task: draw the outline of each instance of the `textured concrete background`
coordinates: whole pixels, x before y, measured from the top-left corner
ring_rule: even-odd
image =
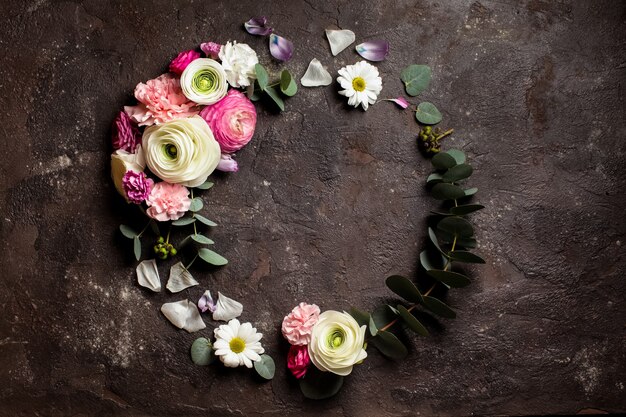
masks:
[[[574,413],[591,410],[626,411],[625,285],[625,163],[626,6],[620,1],[285,1],[276,2],[240,1],[9,1],[0,5],[0,121],[3,159],[0,163],[0,268],[0,415],[316,415],[375,416]],[[214,189],[204,194],[206,215],[221,224],[210,234],[231,264],[219,270],[193,268],[202,285],[176,295],[150,293],[137,286],[128,242],[118,236],[117,227],[132,212],[116,195],[109,178],[110,124],[118,108],[131,100],[134,84],[159,75],[176,53],[208,40],[248,42],[274,72],[265,40],[247,35],[241,26],[251,16],[267,14],[278,32],[293,40],[297,50],[287,68],[301,77],[310,59],[318,57],[335,76],[338,69],[359,59],[351,49],[332,58],[322,30],[338,26],[356,31],[358,41],[381,37],[391,41],[390,59],[379,64],[384,86],[382,98],[401,94],[400,70],[410,63],[429,63],[435,76],[422,98],[436,103],[445,115],[442,126],[458,132],[444,144],[465,149],[477,171],[470,182],[481,189],[476,199],[488,207],[474,217],[485,266],[473,269],[474,284],[447,297],[460,316],[431,326],[433,337],[409,337],[410,357],[400,364],[385,360],[375,351],[347,380],[341,395],[320,404],[304,400],[283,365],[287,348],[278,331],[283,316],[299,301],[317,302],[323,309],[369,308],[390,297],[383,280],[390,273],[417,274],[417,255],[424,244],[426,215],[437,206],[422,186],[430,165],[415,149],[416,125],[412,115],[384,102],[365,112],[348,109],[335,86],[301,90],[280,116],[261,108],[254,142],[239,154],[240,173],[216,176]],[[243,319],[255,322],[278,365],[276,379],[263,385],[248,371],[195,367],[187,356],[191,342],[211,329],[193,335],[173,328],[158,311],[162,303],[188,297],[195,301],[205,288],[222,291],[245,304]]]

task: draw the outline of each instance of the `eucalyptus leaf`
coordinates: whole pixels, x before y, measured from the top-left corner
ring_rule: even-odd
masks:
[[[160,231],[158,226],[156,222],[152,218],[150,221],[150,226],[153,232],[156,236],[160,236]]]
[[[429,332],[428,331],[407,308],[402,305],[398,305],[397,309],[401,318],[407,325],[410,329],[423,336],[428,336]]]
[[[285,70],[281,71],[280,84],[280,89],[283,94],[290,97],[296,94],[297,90],[297,85],[295,81],[289,71]]]
[[[371,335],[372,336],[376,336],[378,332],[378,328],[375,323],[372,316],[371,315],[369,321],[368,325],[368,329]]]
[[[417,287],[407,278],[402,276],[396,275],[392,275],[386,279],[386,284],[389,289],[396,294],[406,300],[414,303],[418,303],[422,301],[422,296]]]
[[[284,102],[274,87],[269,87],[269,86],[264,89],[264,90],[268,95],[271,98],[281,111],[284,111],[285,107],[284,106]]]
[[[125,238],[133,239],[138,235],[133,229],[128,226],[122,224],[122,225],[119,226],[119,229]]]
[[[201,244],[214,244],[214,241],[203,235],[199,234],[192,234],[194,235],[190,235],[191,239]]]
[[[430,252],[425,250],[420,253],[420,262],[422,266],[426,271],[434,269],[440,269],[444,267],[447,260],[440,252]]]
[[[196,212],[202,209],[203,205],[203,200],[198,197],[196,197],[191,200],[191,204],[189,208],[190,211],[195,212]]]
[[[443,176],[443,182],[456,182],[467,178],[471,176],[473,169],[470,165],[462,163],[450,168]]]
[[[372,344],[384,355],[395,360],[400,360],[404,358],[408,355],[408,351],[406,347],[393,333],[386,331],[379,331],[376,336],[370,339]]]
[[[269,80],[269,76],[266,70],[262,65],[257,63],[254,68],[255,68],[255,72],[257,81],[261,90],[265,90],[268,84]]]
[[[465,219],[461,217],[454,216],[444,218],[437,223],[437,229],[444,231],[458,237],[472,237],[474,233],[472,225]]]
[[[450,208],[450,213],[456,215],[464,215],[480,210],[484,208],[484,206],[479,204],[468,204],[466,205],[461,205],[454,207]]]
[[[465,163],[466,159],[465,153],[460,150],[456,149],[451,149],[445,152],[445,153],[450,155],[451,156],[455,159],[457,164],[461,164]]]
[[[434,125],[438,123],[442,120],[442,116],[440,112],[435,105],[429,102],[423,102],[418,105],[416,113],[416,119],[421,123],[427,125]]]
[[[203,337],[197,339],[192,343],[191,350],[191,358],[195,365],[204,366],[210,365],[216,358],[211,341]]]
[[[397,314],[391,309],[392,307],[388,305],[381,305],[373,311],[371,316],[377,328],[382,328],[397,318]]]
[[[195,213],[194,216],[198,221],[208,226],[215,227],[213,226],[217,226],[217,223],[214,222],[203,216],[199,214]]]
[[[472,237],[473,238],[461,238],[457,239],[457,247],[460,247],[468,249],[472,249],[476,248],[477,244],[477,243],[476,239]]]
[[[428,270],[427,274],[439,281],[451,287],[457,288],[464,287],[470,284],[471,282],[467,277],[459,273],[443,270]]]
[[[431,173],[427,178],[427,185],[429,185],[439,183],[443,181],[443,177],[441,174],[437,173]]]
[[[428,230],[429,237],[431,241],[433,244],[442,255],[445,255],[438,242],[437,236],[436,235],[433,229],[429,227]]]
[[[477,193],[478,189],[479,188],[472,188],[464,190],[464,195],[467,196],[471,196]]]
[[[266,354],[262,354],[259,361],[254,361],[254,367],[257,373],[263,378],[267,380],[273,379],[275,372],[275,365],[274,361],[270,356]]]
[[[450,253],[450,257],[451,257],[453,261],[461,262],[466,263],[470,263],[485,264],[485,260],[479,256],[475,254],[468,251],[457,250]]]
[[[436,169],[441,170],[445,170],[455,166],[457,162],[454,157],[445,152],[443,153],[439,153],[432,157],[431,163]],[[443,179],[443,176],[440,177]]]
[[[173,221],[172,224],[174,226],[183,226],[191,224],[195,222],[196,220],[195,218],[191,217],[183,217]]]
[[[337,394],[343,385],[344,377],[330,372],[323,372],[318,370],[314,367],[310,367],[305,376],[299,380],[299,384],[301,391],[306,398],[316,400],[320,400],[329,398]]]
[[[438,183],[440,184],[435,184],[431,191],[433,197],[438,200],[455,200],[461,198],[465,196],[464,190],[458,186],[453,184],[443,183]]]
[[[134,247],[134,254],[137,261],[139,261],[141,257],[141,242],[139,237],[137,236],[136,235],[133,239]]]
[[[440,300],[434,297],[430,296],[425,296],[423,305],[432,312],[442,317],[447,318],[452,318],[450,319],[456,318],[456,313],[448,306]]]
[[[370,314],[366,312],[360,310],[354,307],[352,307],[349,312],[350,315],[356,320],[360,327],[362,325],[369,326],[370,318]]]
[[[228,263],[227,259],[223,257],[217,253],[206,248],[200,248],[198,251],[198,255],[201,259],[210,264],[218,266],[226,265]]]
[[[214,183],[207,181],[203,183],[196,187],[195,188],[203,190],[207,190],[213,187]]]
[[[410,65],[401,71],[401,79],[404,83],[407,94],[411,96],[416,96],[427,88],[431,78],[432,73],[430,67],[423,65]]]

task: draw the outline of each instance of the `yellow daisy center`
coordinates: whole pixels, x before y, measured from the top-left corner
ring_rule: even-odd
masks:
[[[238,354],[239,353],[243,352],[246,346],[245,341],[238,337],[236,337],[230,340],[229,346],[231,351]]]
[[[352,82],[352,85],[355,91],[361,92],[365,90],[366,86],[365,80],[361,77],[355,77]]]

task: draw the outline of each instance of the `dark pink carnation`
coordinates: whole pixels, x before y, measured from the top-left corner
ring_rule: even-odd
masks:
[[[169,71],[178,75],[181,75],[187,66],[193,61],[201,56],[199,52],[192,50],[182,52],[170,63],[169,67]]]
[[[222,47],[222,45],[212,42],[208,42],[206,43],[202,43],[200,47],[202,51],[206,54],[206,56],[213,59],[217,59],[220,51]]]
[[[148,198],[154,184],[153,180],[147,177],[144,172],[136,172],[132,170],[128,170],[122,179],[123,187],[128,201],[136,204],[140,204]]]
[[[292,345],[288,353],[287,362],[287,367],[297,379],[304,377],[307,371],[310,361],[310,359],[307,346],[300,346]]]
[[[132,121],[126,112],[122,111],[117,116],[114,121],[113,126],[112,139],[114,150],[122,149],[130,153],[135,153],[137,146],[141,141],[141,134],[137,126]]]
[[[216,139],[220,146],[222,153],[232,153],[237,151],[247,144],[251,139],[254,133],[255,129],[257,115],[254,105],[243,93],[234,89],[230,89],[225,97],[216,103],[205,107],[200,113],[210,127]]]

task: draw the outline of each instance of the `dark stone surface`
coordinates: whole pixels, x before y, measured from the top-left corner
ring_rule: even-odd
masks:
[[[620,1],[359,1],[214,2],[210,1],[4,1],[0,8],[0,92],[3,159],[0,165],[1,256],[0,261],[0,415],[316,415],[375,416],[574,413],[585,410],[626,411],[625,284],[625,157],[626,7]],[[348,109],[334,86],[301,90],[281,116],[260,108],[256,137],[238,156],[241,168],[238,174],[217,176],[214,189],[204,194],[207,215],[221,224],[210,234],[231,264],[219,270],[194,269],[202,285],[178,295],[151,294],[137,287],[127,242],[118,236],[117,227],[131,213],[116,195],[109,178],[109,125],[116,111],[130,100],[135,83],[158,76],[176,53],[208,40],[248,42],[273,71],[265,40],[245,34],[241,22],[260,13],[269,16],[278,32],[293,40],[297,49],[288,69],[302,76],[310,59],[318,57],[332,73],[359,58],[350,49],[332,58],[322,30],[336,25],[356,31],[357,41],[381,37],[392,42],[390,59],[379,64],[384,86],[382,97],[396,97],[403,91],[398,72],[409,63],[426,63],[433,67],[434,79],[422,98],[436,103],[444,114],[444,126],[457,129],[445,145],[464,148],[477,170],[471,182],[481,189],[476,199],[488,207],[474,218],[486,266],[473,269],[474,284],[447,296],[460,317],[441,322],[430,337],[410,340],[410,356],[401,364],[386,361],[376,351],[349,377],[340,396],[320,404],[304,400],[283,365],[287,348],[278,331],[282,317],[301,299],[318,303],[323,309],[370,308],[390,296],[383,279],[390,273],[416,274],[416,257],[424,244],[426,215],[437,206],[422,187],[430,165],[416,150],[414,139],[417,129],[412,115],[383,102],[365,112]],[[193,335],[173,328],[158,311],[162,303],[188,297],[195,301],[205,288],[222,291],[245,304],[243,319],[255,322],[278,365],[276,379],[263,385],[249,371],[194,367],[187,354],[191,341],[213,328]]]

